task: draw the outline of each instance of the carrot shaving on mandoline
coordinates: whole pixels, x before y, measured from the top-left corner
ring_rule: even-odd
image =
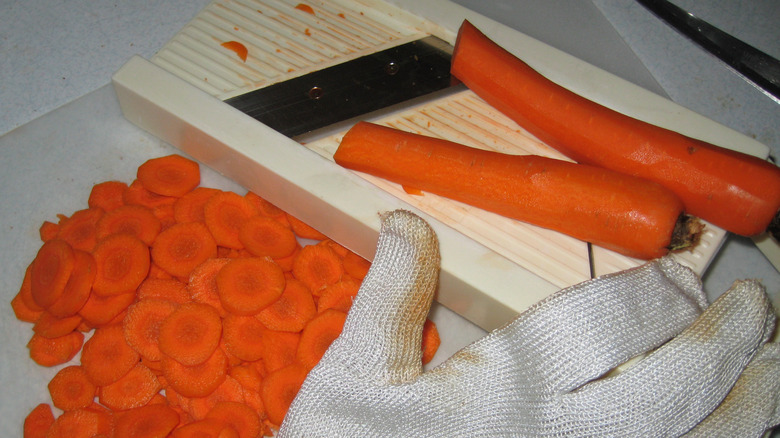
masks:
[[[100,241],[92,253],[96,263],[96,274],[93,285],[93,293],[103,296],[117,295],[135,290],[147,276],[150,268],[150,250],[138,237],[127,234],[114,234]]]
[[[129,291],[129,292],[117,295],[103,297],[96,294],[91,294],[84,306],[79,310],[78,314],[92,327],[101,327],[109,324],[121,315],[135,299],[135,291]]]
[[[89,195],[87,203],[90,208],[100,208],[107,212],[124,205],[123,196],[124,192],[128,188],[128,184],[120,181],[106,181],[94,185]]]
[[[255,361],[262,358],[262,347],[264,340],[265,327],[261,321],[253,316],[229,315],[223,319],[223,342],[228,352],[244,361]]]
[[[55,419],[50,405],[46,403],[40,403],[28,413],[24,420],[23,427],[23,438],[45,438],[48,431],[54,423]]]
[[[66,363],[75,357],[82,347],[84,339],[84,335],[80,332],[75,331],[58,338],[46,338],[36,334],[33,335],[27,345],[30,355],[34,362],[45,367],[50,367]]]
[[[203,363],[195,366],[189,367],[183,365],[174,359],[164,356],[161,361],[162,372],[171,387],[180,395],[186,397],[205,397],[215,390],[225,379],[227,375],[228,362],[227,357],[221,348],[217,348],[209,359]]]
[[[128,344],[143,358],[154,361],[162,360],[162,353],[159,346],[159,333],[162,322],[177,309],[177,304],[167,300],[151,298],[139,300],[130,306],[123,320],[123,333]]]
[[[162,353],[186,366],[193,366],[202,364],[211,357],[218,346],[222,335],[222,323],[219,313],[212,307],[206,304],[192,302],[181,305],[164,320],[159,327],[159,335],[158,340],[159,348]]]
[[[425,364],[429,363],[433,358],[441,343],[441,341],[438,330],[435,323],[428,318],[423,325],[422,338],[422,363]]]
[[[298,363],[294,363],[283,368],[277,370],[271,373],[264,379],[261,391],[261,396],[266,409],[266,413],[270,422],[277,427],[281,424],[288,410],[290,405],[300,389],[304,381],[309,370],[308,368]]]
[[[72,365],[61,369],[57,373],[48,384],[48,389],[54,406],[64,411],[85,408],[91,405],[97,392],[97,386],[90,381],[82,367],[77,365]]]
[[[128,234],[136,236],[148,246],[151,246],[154,240],[161,230],[162,224],[160,220],[150,208],[139,205],[126,205],[114,209],[104,214],[98,222],[96,226],[96,235],[99,240],[114,234]]]
[[[152,299],[160,299],[182,304],[192,300],[187,289],[187,283],[174,278],[153,278],[147,277],[137,289],[137,300]]]
[[[64,219],[60,222],[57,237],[69,243],[75,249],[86,251],[92,251],[97,243],[97,224],[106,213],[102,208],[90,208],[74,212],[70,217]]]
[[[229,312],[240,315],[253,315],[265,308],[279,298],[285,288],[286,280],[282,269],[272,261],[264,258],[249,257],[232,259],[218,273],[216,277],[217,289],[223,307]]]
[[[218,294],[217,288],[216,277],[218,273],[231,259],[229,258],[210,258],[195,268],[190,275],[187,290],[190,296],[193,301],[208,304],[215,308],[223,317],[227,315],[227,311],[223,307]]]
[[[223,47],[236,53],[237,56],[244,62],[246,62],[248,55],[248,51],[247,47],[243,44],[237,41],[227,41],[220,44]]]
[[[302,238],[314,240],[322,240],[327,239],[327,236],[322,233],[314,228],[303,221],[289,214],[286,214],[287,219],[296,235]]]
[[[139,362],[129,371],[114,383],[100,387],[98,399],[103,406],[115,411],[121,411],[146,405],[160,390],[161,386],[156,376],[149,368]]]
[[[291,279],[286,282],[285,289],[279,298],[270,305],[258,313],[256,317],[263,325],[269,329],[279,331],[297,332],[301,331],[308,321],[316,315],[317,309],[311,292],[303,282],[295,279]]]
[[[180,155],[174,154],[150,159],[139,166],[137,170],[137,180],[148,190],[153,193],[164,196],[180,197],[191,191],[200,184],[200,168],[198,163]]]
[[[140,355],[126,342],[121,324],[97,328],[91,338],[84,343],[81,355],[81,364],[89,379],[97,386],[104,386],[115,382],[130,371],[140,360]]]
[[[180,422],[179,414],[172,408],[163,404],[152,404],[127,410],[117,415],[114,434],[114,438],[163,438],[168,436]]]
[[[194,222],[173,225],[159,234],[151,247],[151,256],[154,263],[173,276],[186,279],[196,267],[207,260],[217,256],[217,244],[206,226],[201,223]]]
[[[61,297],[49,306],[47,310],[51,315],[61,318],[63,318],[75,315],[82,309],[90,297],[95,276],[96,276],[96,264],[92,255],[86,251],[74,250],[74,267],[70,277],[66,284]]]
[[[353,278],[360,281],[365,277],[372,263],[352,251],[350,251],[343,257],[342,262],[345,272],[346,273]]]
[[[65,241],[58,239],[54,239],[43,243],[32,263],[30,274],[31,288],[31,295],[36,304],[44,309],[48,307],[61,297],[75,263],[75,257],[72,247]]]
[[[33,325],[33,332],[41,336],[48,338],[55,338],[63,336],[75,330],[80,325],[82,318],[77,315],[61,318],[55,317],[48,312],[44,311],[39,318]]]
[[[292,254],[298,246],[298,242],[295,235],[291,229],[281,224],[274,219],[262,216],[256,216],[246,220],[239,229],[238,238],[246,250],[250,252],[252,255],[260,257],[267,256],[274,258],[279,258],[286,257]]]
[[[302,248],[293,262],[292,272],[295,277],[306,285],[311,291],[314,296],[319,296],[321,290],[328,285],[336,283],[341,279],[344,272],[343,265],[341,260],[333,249],[328,246],[320,245],[310,245]]]
[[[239,438],[255,438],[262,432],[262,424],[260,415],[244,403],[240,403],[228,401],[217,402],[205,417],[218,420],[232,427],[239,432]]]
[[[200,222],[205,223],[204,212],[204,208],[207,201],[214,195],[221,192],[221,190],[205,187],[197,187],[188,193],[180,197],[173,205],[173,212],[175,221],[179,223],[194,222]]]
[[[315,16],[315,13],[312,7],[308,5],[303,3],[300,3],[295,6],[295,9],[297,9]]]
[[[257,211],[252,204],[244,197],[233,192],[223,191],[212,196],[204,205],[204,220],[209,230],[212,234],[218,245],[235,249],[242,249],[243,245],[238,237],[240,229],[244,222],[251,217],[258,215]]]
[[[328,309],[335,309],[346,313],[351,307],[354,299],[357,295],[360,285],[360,281],[350,279],[344,279],[338,282],[328,286],[323,289],[317,302],[317,312],[321,313]]]
[[[329,309],[324,311],[310,321],[302,331],[300,340],[296,356],[299,362],[310,369],[314,367],[319,361],[332,342],[341,334],[346,317],[346,313],[339,310]]]

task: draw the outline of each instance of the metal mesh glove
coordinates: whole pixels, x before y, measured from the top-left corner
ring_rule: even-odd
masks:
[[[777,345],[765,345],[773,329],[774,316],[762,287],[754,281],[738,282],[708,309],[699,281],[691,271],[666,258],[617,274],[604,276],[560,291],[521,314],[517,319],[458,352],[440,366],[423,373],[421,363],[421,329],[435,291],[439,262],[438,245],[433,231],[420,217],[398,210],[384,217],[376,257],[348,316],[344,330],[308,376],[279,431],[279,437],[360,437],[679,436],[688,432],[711,437],[728,429],[728,436],[754,436],[778,421],[780,358]],[[604,375],[629,359],[646,352],[650,354],[618,374]]]

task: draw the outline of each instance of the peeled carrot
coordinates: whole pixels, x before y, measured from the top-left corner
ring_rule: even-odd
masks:
[[[199,185],[200,181],[200,169],[198,163],[180,155],[174,154],[150,159],[138,166],[137,175],[137,180],[148,190],[153,193],[164,196],[181,197]]]
[[[104,386],[112,383],[118,380],[130,371],[140,360],[139,354],[126,342],[121,324],[96,329],[92,336],[83,346],[81,357],[81,364],[88,377],[95,385]]]
[[[174,214],[174,218],[178,223],[193,222],[205,222],[204,215],[204,208],[205,204],[213,195],[221,192],[220,190],[206,187],[197,187],[188,193],[182,196],[173,204]]]
[[[212,196],[204,205],[204,220],[218,245],[230,248],[239,249],[244,247],[238,236],[240,228],[246,220],[258,214],[257,210],[254,207],[247,199],[233,192],[222,192]]]
[[[657,183],[605,169],[538,156],[520,156],[473,148],[448,141],[424,136],[360,121],[346,134],[334,156],[335,161],[345,167],[411,186],[475,206],[511,218],[561,232],[632,257],[647,259],[664,256],[672,249],[687,248],[692,244],[688,241],[673,241],[677,227],[687,223],[682,203],[674,193]],[[691,233],[678,233],[687,237]]]
[[[246,62],[248,55],[248,51],[247,47],[243,44],[239,42],[235,41],[229,41],[221,43],[221,46],[236,53],[239,58],[243,61]]]
[[[261,216],[256,216],[246,220],[241,226],[239,230],[238,237],[244,248],[252,254],[259,257],[268,256],[274,258],[279,258],[291,255],[297,249],[298,243],[295,235],[291,229],[283,225],[274,219]]]
[[[212,307],[206,304],[192,302],[181,305],[168,316],[161,324],[159,328],[159,348],[161,352],[186,366],[195,366],[203,363],[211,357],[218,346],[222,335],[222,323],[219,313]]]
[[[25,418],[23,425],[23,438],[45,438],[48,431],[54,423],[55,419],[50,405],[45,403],[41,403],[31,410],[29,414]]]
[[[127,342],[141,357],[154,361],[161,361],[162,355],[159,345],[159,331],[163,321],[175,311],[177,307],[176,303],[166,300],[151,298],[139,300],[130,306],[123,321],[123,333]]]
[[[240,438],[253,438],[258,437],[262,429],[261,418],[257,413],[244,403],[240,403],[227,401],[223,401],[216,404],[206,416],[206,418],[212,418],[232,427],[239,433]]]
[[[74,266],[70,277],[63,290],[62,296],[49,306],[47,311],[54,316],[62,318],[75,315],[84,307],[90,296],[94,280],[96,276],[96,264],[93,257],[90,253],[79,250],[74,250]]]
[[[136,236],[148,246],[150,246],[160,231],[162,226],[161,222],[150,208],[139,205],[127,205],[118,207],[106,213],[99,221],[96,225],[96,234],[98,239],[102,239],[113,234],[130,234]]]
[[[175,427],[179,424],[180,418],[178,413],[168,405],[154,404],[144,406],[131,409],[124,412],[117,418],[114,434],[114,438],[163,438],[168,436]]]
[[[193,222],[174,225],[159,234],[152,245],[151,254],[153,262],[172,275],[181,278],[187,278],[195,267],[217,255],[217,245],[213,237],[204,224]]]
[[[41,366],[50,367],[66,363],[75,357],[82,347],[84,339],[84,335],[76,330],[58,338],[46,338],[36,334],[33,335],[27,345],[32,359]]]
[[[57,238],[61,239],[69,243],[75,249],[86,251],[92,251],[97,243],[97,224],[106,213],[102,208],[89,208],[77,211],[60,223],[58,231]]]
[[[318,245],[309,245],[302,248],[294,260],[292,270],[293,275],[307,286],[315,296],[319,296],[321,289],[340,280],[344,272],[343,265],[340,258],[330,246]]]
[[[302,331],[301,337],[296,356],[299,362],[310,369],[314,367],[320,360],[333,341],[341,334],[346,318],[346,313],[333,309],[329,309],[324,311],[310,321]]]
[[[72,247],[62,239],[54,239],[43,243],[30,267],[31,295],[36,304],[45,309],[54,303],[62,294],[75,264],[75,257]]]
[[[256,316],[263,325],[269,329],[279,331],[298,332],[316,315],[317,311],[311,292],[305,284],[298,280],[294,279],[289,279],[286,283],[284,290],[280,297],[270,305],[259,312]]]
[[[138,237],[127,234],[115,234],[107,237],[99,242],[92,254],[96,263],[96,274],[93,285],[93,293],[103,296],[116,295],[135,290],[147,276],[150,266],[150,255],[149,248]]]
[[[217,348],[209,359],[205,362],[201,364],[189,367],[183,365],[175,359],[163,356],[161,363],[163,374],[172,388],[179,394],[185,397],[205,397],[216,389],[226,379],[228,366],[227,357],[221,348]]]
[[[764,232],[780,208],[780,169],[769,162],[707,143],[634,119],[588,100],[552,82],[489,39],[466,20],[461,26],[452,60],[452,73],[478,95],[540,139],[578,162],[607,168],[656,181],[676,193],[684,203],[687,212],[734,233],[750,236]]]
[[[286,281],[283,271],[274,262],[267,259],[254,257],[233,259],[221,269],[216,278],[217,288],[221,303],[225,309],[232,313],[240,315],[254,315],[271,304],[280,297],[285,287]]]
[[[261,396],[266,409],[268,420],[274,425],[278,427],[282,422],[288,410],[290,405],[300,389],[310,369],[298,363],[294,363],[271,373],[264,379],[261,391]]]
[[[146,405],[160,390],[161,386],[156,376],[149,368],[139,362],[123,376],[116,381],[110,384],[101,387],[99,393],[99,400],[101,404],[115,411],[121,411]]]
[[[124,204],[123,199],[123,195],[128,186],[126,183],[119,181],[106,181],[94,185],[92,188],[88,198],[88,206],[91,208],[100,208],[107,212],[119,207]]]
[[[49,383],[48,387],[51,397],[54,406],[64,411],[89,407],[93,402],[98,388],[90,381],[82,367],[77,365],[73,365],[60,369]]]

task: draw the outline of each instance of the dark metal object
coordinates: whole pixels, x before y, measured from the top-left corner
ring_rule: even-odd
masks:
[[[738,73],[780,102],[780,61],[726,33],[684,10],[665,0],[636,0],[642,5],[675,29],[726,63]]]
[[[449,87],[454,84],[450,74],[452,46],[438,38],[431,36],[352,60],[225,100],[232,106],[289,137],[293,137]]]

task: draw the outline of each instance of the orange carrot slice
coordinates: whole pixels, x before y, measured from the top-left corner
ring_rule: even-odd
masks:
[[[262,258],[248,257],[235,259],[227,263],[219,272],[216,278],[217,288],[221,303],[227,311],[240,315],[254,315],[278,299],[285,287],[286,281],[283,271],[272,261]]]
[[[223,319],[223,341],[229,353],[244,361],[256,361],[262,357],[262,350],[264,339],[264,325],[256,318],[252,316],[228,315]]]
[[[178,198],[174,196],[167,196],[158,194],[146,189],[140,181],[135,179],[128,187],[123,194],[123,203],[130,205],[141,205],[153,209],[167,205],[173,205]]]
[[[54,316],[62,318],[76,315],[83,307],[89,299],[96,274],[96,264],[94,258],[90,253],[79,250],[74,250],[74,267],[70,277],[64,288],[62,296],[49,306],[47,311]]]
[[[245,198],[233,192],[222,192],[212,196],[204,206],[204,220],[218,245],[230,248],[239,249],[243,248],[243,245],[239,239],[239,231],[244,222],[251,217],[258,215],[257,211],[251,203]]]
[[[181,426],[175,429],[170,436],[172,438],[236,438],[240,435],[231,427],[218,420],[209,418],[205,418]]]
[[[88,206],[91,208],[100,208],[107,212],[124,205],[123,196],[124,192],[128,188],[128,184],[120,181],[106,181],[94,185],[92,188],[88,198]]]
[[[163,375],[172,389],[184,397],[205,397],[215,390],[226,379],[228,364],[227,357],[221,348],[217,348],[209,359],[205,363],[190,367],[185,366],[176,360],[166,356],[163,356],[161,363]]]
[[[32,263],[30,277],[31,296],[37,305],[45,309],[54,303],[62,294],[75,264],[75,257],[72,247],[62,239],[54,239],[43,243]]]
[[[149,368],[139,362],[129,371],[123,376],[116,381],[100,388],[99,396],[99,400],[101,404],[115,411],[120,411],[143,406],[149,403],[153,396],[160,391],[161,386],[156,376]]]
[[[54,406],[65,411],[89,407],[93,402],[98,388],[89,380],[85,372],[81,366],[72,365],[61,369],[57,373],[48,384],[49,392]]]
[[[195,397],[189,399],[188,412],[194,419],[199,420],[205,418],[209,412],[217,403],[228,401],[244,404],[244,391],[242,386],[232,376],[227,375],[224,380],[215,390],[205,397]]]
[[[137,289],[137,300],[151,299],[149,298],[167,300],[176,303],[183,304],[192,300],[187,290],[187,283],[174,278],[153,278],[147,277]]]
[[[91,338],[83,346],[81,357],[81,364],[88,377],[95,385],[104,386],[115,382],[130,371],[140,360],[139,354],[126,342],[121,324],[96,329]]]
[[[47,338],[57,338],[68,334],[76,329],[81,323],[82,318],[78,315],[61,318],[55,317],[48,312],[44,311],[34,325],[33,328],[34,333]]]
[[[256,216],[246,220],[240,228],[238,236],[239,240],[246,249],[252,254],[259,257],[268,256],[274,258],[286,257],[292,254],[296,250],[298,243],[295,235],[290,228],[284,226],[274,219],[262,216]]]
[[[146,189],[153,193],[164,196],[181,197],[199,185],[200,181],[200,169],[198,163],[182,156],[174,154],[148,160],[139,166],[137,173],[137,178]]]
[[[33,310],[27,305],[20,292],[16,294],[10,303],[15,316],[20,321],[33,323],[39,319],[44,312],[43,310]]]
[[[248,55],[248,51],[247,47],[243,44],[237,41],[228,41],[221,43],[221,46],[236,53],[239,58],[243,61],[246,62]]]
[[[176,310],[177,304],[167,300],[148,298],[137,301],[129,307],[123,322],[123,331],[127,342],[141,357],[154,361],[162,360],[162,353],[159,347],[159,330],[164,320]]]
[[[106,436],[111,430],[111,416],[104,412],[100,412],[84,408],[67,411],[58,417],[56,419],[47,433],[46,438],[65,438]]]
[[[269,373],[289,365],[297,361],[296,356],[301,337],[301,333],[283,332],[268,330],[264,331],[264,338],[262,348],[262,359],[264,370]]]
[[[299,391],[307,375],[309,369],[301,364],[295,363],[270,373],[263,382],[261,392],[261,396],[266,409],[268,420],[277,427],[281,424],[293,400]]]
[[[292,215],[286,214],[288,220],[292,228],[296,235],[302,238],[314,240],[323,240],[328,238],[325,235],[306,223]]]
[[[205,417],[218,420],[232,427],[239,432],[240,438],[254,438],[259,436],[262,427],[261,423],[261,419],[257,412],[245,404],[232,401],[223,401],[215,404],[213,408],[208,413]]]
[[[179,414],[172,408],[164,404],[152,404],[135,408],[122,412],[117,419],[114,434],[114,438],[163,438],[168,436],[180,422]]]
[[[31,410],[29,414],[25,418],[23,425],[23,438],[46,438],[48,431],[54,423],[55,419],[50,405],[45,403],[41,403]]]
[[[215,308],[223,317],[227,315],[227,311],[222,306],[217,289],[216,277],[218,273],[231,259],[229,258],[210,258],[195,268],[190,275],[189,282],[187,289],[192,301],[208,304]]]
[[[99,240],[113,234],[130,234],[136,236],[148,246],[150,246],[160,231],[162,226],[161,221],[155,215],[152,209],[139,205],[128,205],[118,207],[105,214],[96,225],[96,233]]]
[[[103,296],[116,295],[134,291],[146,277],[150,268],[150,254],[148,246],[137,237],[129,234],[115,234],[104,239],[99,242],[93,253],[96,264],[96,274],[93,285],[93,293]]]
[[[106,213],[102,208],[90,208],[77,211],[60,223],[57,238],[61,239],[69,243],[75,249],[86,251],[92,251],[97,243],[97,224]]]
[[[358,280],[363,280],[372,263],[352,251],[348,251],[346,255],[343,257],[342,261],[345,272],[350,276]]]
[[[39,228],[39,235],[42,242],[45,242],[52,239],[56,238],[59,232],[59,224],[54,223],[49,221],[44,221]]]
[[[181,305],[168,316],[159,327],[159,348],[162,353],[186,366],[193,366],[202,364],[211,357],[219,344],[222,333],[222,324],[219,313],[212,307],[206,304],[192,302]]]
[[[422,340],[422,363],[425,364],[429,363],[433,358],[441,343],[440,336],[436,324],[428,318],[423,325]]]
[[[346,317],[346,313],[332,309],[327,309],[309,322],[302,332],[300,341],[296,355],[299,362],[310,369],[314,367],[320,360],[333,341],[341,334]]]
[[[357,294],[361,284],[357,281],[349,278],[325,287],[321,292],[320,296],[317,302],[317,312],[321,313],[328,309],[335,309],[346,313],[351,307],[353,301]]]
[[[121,315],[135,299],[135,290],[122,294],[103,297],[94,293],[90,295],[84,306],[79,310],[78,314],[92,327],[101,327],[109,324]]]
[[[174,225],[160,233],[153,244],[151,251],[152,261],[174,277],[187,278],[195,267],[217,255],[217,245],[213,237],[204,224],[194,222]]]
[[[34,362],[42,366],[50,367],[63,364],[73,359],[82,347],[84,336],[82,333],[74,331],[59,338],[46,338],[36,334],[33,335],[27,345],[30,355]]]
[[[179,198],[173,205],[174,220],[179,223],[194,222],[200,222],[205,223],[204,212],[204,208],[207,201],[214,195],[221,192],[220,190],[206,187],[198,187]]]
[[[328,285],[336,283],[341,279],[344,272],[343,264],[341,260],[331,247],[323,245],[309,245],[302,248],[293,262],[292,272],[294,276],[305,284],[311,291],[314,296],[319,296],[321,290]]]
[[[310,290],[300,281],[295,279],[291,279],[286,282],[285,289],[279,298],[270,305],[257,314],[257,318],[266,327],[272,330],[281,331],[297,332],[301,331],[308,321],[316,315],[317,309]]]

